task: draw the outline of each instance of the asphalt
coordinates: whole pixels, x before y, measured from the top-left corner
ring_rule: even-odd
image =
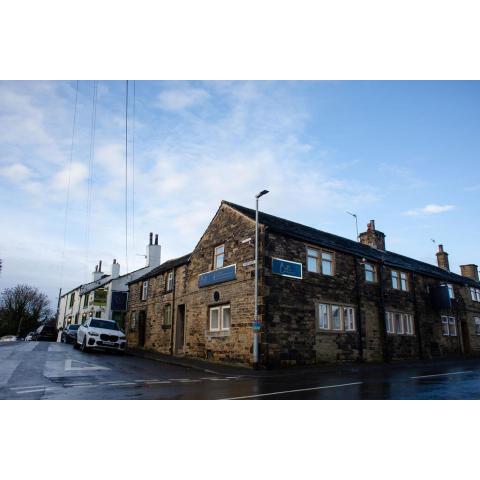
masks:
[[[0,345],[0,399],[271,399],[446,399],[480,399],[480,359],[458,359],[443,361],[388,365],[378,364],[340,365],[257,372],[243,368],[186,359],[179,359],[147,353],[120,356],[110,352],[95,352],[83,353],[66,344],[49,342],[13,342]]]

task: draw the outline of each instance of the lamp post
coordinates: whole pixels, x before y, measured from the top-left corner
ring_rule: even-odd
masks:
[[[355,218],[356,230],[356,232],[357,236],[356,238],[357,242],[359,238],[358,227],[358,223],[357,214],[347,211],[345,212]]]
[[[255,228],[255,259],[254,296],[255,305],[254,308],[253,336],[253,368],[256,369],[258,368],[258,332],[259,328],[258,315],[258,233],[259,227],[258,216],[259,198],[268,193],[268,190],[263,190],[255,196],[256,201]]]

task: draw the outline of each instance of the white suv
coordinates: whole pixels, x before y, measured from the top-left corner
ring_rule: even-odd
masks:
[[[115,321],[97,318],[94,317],[87,320],[78,328],[76,340],[74,343],[74,348],[79,348],[84,352],[88,351],[91,348],[98,348],[115,350],[121,352],[125,351],[126,343],[126,336]]]

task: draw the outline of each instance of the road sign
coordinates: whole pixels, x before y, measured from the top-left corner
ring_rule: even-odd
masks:
[[[295,262],[277,258],[272,258],[272,272],[275,274],[287,277],[298,279],[302,279],[302,264],[298,262]]]
[[[259,331],[261,327],[261,323],[258,321],[254,321],[252,327],[254,331]]]

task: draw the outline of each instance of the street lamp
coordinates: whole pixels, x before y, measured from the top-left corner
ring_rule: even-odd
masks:
[[[255,196],[256,202],[255,229],[255,260],[254,297],[255,304],[254,309],[253,336],[253,365],[254,369],[258,368],[258,332],[259,328],[258,315],[258,229],[258,216],[259,198],[269,193],[268,190],[263,190]]]
[[[359,238],[358,227],[358,223],[357,214],[347,211],[345,212],[355,218],[356,230],[357,238],[357,242]]]

